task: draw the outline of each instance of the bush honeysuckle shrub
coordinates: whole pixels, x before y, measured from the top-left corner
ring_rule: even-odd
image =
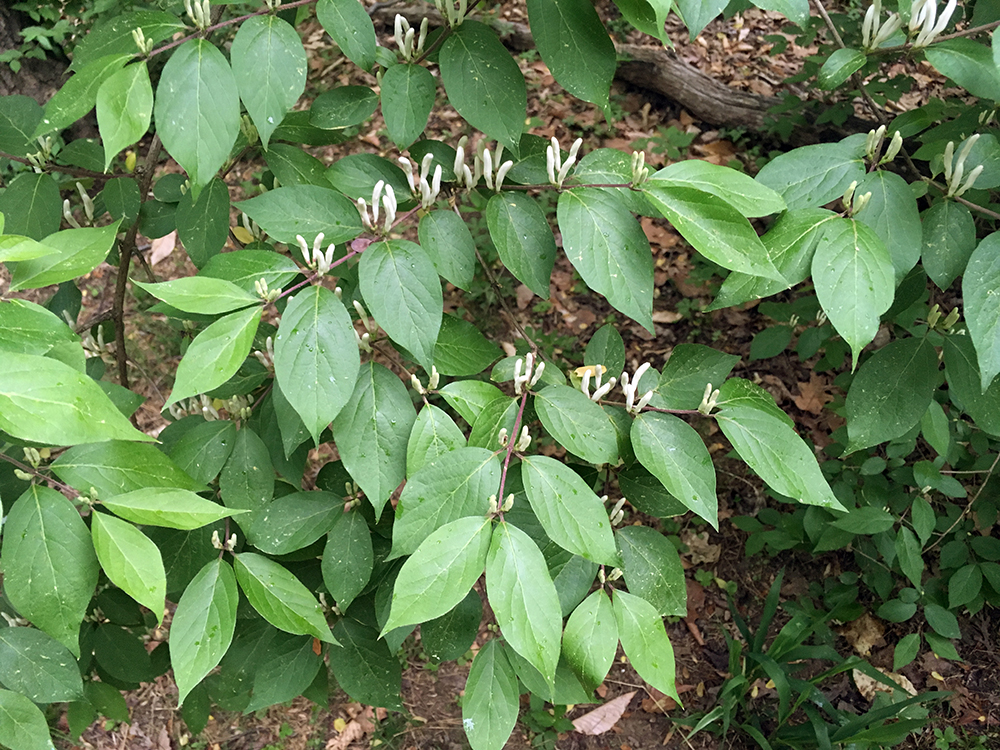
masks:
[[[485,595],[496,622],[472,663],[462,703],[464,729],[474,750],[502,747],[516,724],[521,687],[558,705],[589,702],[621,647],[640,677],[679,702],[665,617],[686,614],[685,581],[676,548],[652,526],[621,524],[629,507],[655,519],[690,512],[718,528],[717,475],[699,429],[710,419],[777,498],[799,504],[812,545],[831,528],[857,533],[910,580],[905,602],[920,605],[943,643],[959,634],[940,587],[925,587],[925,556],[960,525],[977,556],[963,558],[965,605],[997,600],[1000,577],[991,537],[997,504],[981,485],[967,505],[937,516],[950,466],[992,475],[1000,426],[999,265],[990,190],[1000,184],[1000,148],[992,131],[1000,76],[985,37],[1000,21],[984,15],[945,35],[955,7],[916,2],[905,27],[877,7],[852,32],[862,48],[846,47],[820,5],[837,44],[818,74],[829,89],[852,81],[878,121],[888,119],[863,79],[903,55],[921,55],[974,99],[931,102],[871,131],[778,155],[756,176],[690,159],[651,173],[642,156],[525,134],[526,82],[495,33],[463,2],[437,1],[444,27],[396,21],[394,46],[380,47],[366,8],[356,0],[249,4],[243,10],[189,0],[149,6],[117,3],[72,48],[72,76],[44,107],[21,95],[0,99],[0,150],[9,178],[0,199],[0,256],[12,280],[0,307],[0,394],[3,610],[7,627],[0,629],[0,743],[21,749],[51,746],[41,704],[67,701],[74,735],[100,714],[128,718],[120,692],[172,669],[188,726],[204,726],[211,705],[249,712],[303,694],[323,701],[331,672],[353,700],[401,709],[398,648],[418,625],[426,653],[442,660],[462,656],[479,633]],[[699,254],[729,271],[714,306],[737,305],[798,287],[814,289],[805,340],[843,372],[846,424],[835,460],[820,462],[769,393],[749,380],[730,376],[738,358],[705,346],[680,344],[663,368],[627,368],[621,334],[606,325],[589,340],[581,370],[566,374],[531,341],[509,358],[471,322],[443,312],[442,280],[467,291],[477,275],[477,248],[461,212],[479,205],[503,267],[544,300],[559,247],[538,196],[554,193],[561,248],[588,288],[652,333],[653,261],[637,216],[664,217]],[[540,54],[566,92],[607,110],[616,50],[589,1],[528,0],[529,20]],[[124,321],[125,298],[139,291],[160,300],[153,309],[192,331],[163,409],[173,421],[155,439],[134,428]],[[342,55],[377,78],[378,87],[338,86],[296,111],[309,75],[297,24],[314,12]],[[631,0],[617,3],[626,20],[667,44],[663,21],[672,6],[696,35],[726,3]],[[136,237],[162,237],[175,229],[198,274],[156,283],[136,249]],[[895,463],[894,494],[852,467],[920,434],[933,452],[916,464]],[[348,141],[380,106],[391,158],[359,151],[325,164],[307,148]],[[81,322],[79,279],[107,261],[119,270],[107,312]],[[440,92],[470,127],[470,138],[447,142],[422,138]],[[265,161],[267,190],[232,203],[224,177],[246,157]],[[101,139],[64,142],[59,133],[95,108]],[[929,306],[928,276],[941,297],[961,277],[963,311]],[[323,444],[338,452],[304,490],[307,452]],[[146,652],[141,640],[162,623],[167,600],[175,604],[166,646]],[[759,2],[809,27],[806,1]],[[45,306],[20,299],[17,293],[59,286]],[[562,460],[536,452],[540,436],[557,444]],[[869,350],[881,326],[892,342]],[[172,159],[185,175],[159,170]]]

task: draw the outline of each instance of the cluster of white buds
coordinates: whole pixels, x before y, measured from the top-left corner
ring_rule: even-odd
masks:
[[[857,182],[855,179],[849,186],[845,192],[842,199],[845,207],[849,216],[853,217],[863,210],[871,199],[872,193],[870,191],[862,195],[856,195]]]
[[[516,395],[521,395],[523,389],[526,384],[530,388],[536,384],[542,375],[545,366],[545,362],[539,362],[537,368],[534,368],[534,355],[530,351],[523,359],[519,358],[515,361],[514,370],[514,390]]]
[[[501,512],[507,512],[512,508],[514,499],[514,494],[510,493],[504,501],[501,507],[498,504],[498,500],[495,494],[490,496],[489,501],[489,505],[488,516],[494,516]]]
[[[421,22],[418,36],[416,29],[412,28],[406,18],[399,13],[395,16],[394,31],[394,38],[404,61],[410,63],[422,54],[428,31],[429,21],[426,16]]]
[[[912,0],[909,28],[910,36],[917,35],[912,42],[912,47],[925,47],[934,41],[947,26],[957,6],[957,0],[949,0],[939,18],[937,14],[937,0]]]
[[[274,357],[273,338],[269,335],[265,341],[265,351],[255,350],[253,353],[256,358],[264,367],[270,371],[274,371]]]
[[[259,133],[255,125],[249,115],[242,115],[240,119],[240,131],[246,139],[249,145],[253,145],[257,143],[259,139]],[[278,186],[277,178],[273,178],[274,182],[274,187]]]
[[[881,0],[875,0],[867,10],[862,27],[862,48],[867,51],[877,49],[898,31],[902,25],[902,21],[898,13],[890,13],[885,22],[879,25],[881,14]]]
[[[40,450],[33,447],[23,447],[23,453],[25,462],[29,464],[33,469],[38,469],[42,462],[51,456],[51,452],[49,448],[44,448]]]
[[[141,27],[136,27],[131,33],[141,56],[148,56],[151,52],[154,46],[154,40],[146,38]]]
[[[322,249],[322,244],[325,237],[324,233],[320,232],[315,236],[312,246],[311,251],[306,241],[302,235],[296,235],[296,240],[304,259],[306,266],[322,275],[326,274],[332,266],[334,258],[335,244],[330,244],[324,253]]]
[[[94,203],[80,182],[76,182],[76,187],[81,198],[88,224],[92,224],[94,216]],[[73,215],[69,199],[63,200],[63,217],[73,228],[82,228]]]
[[[419,199],[424,210],[430,209],[436,201],[441,190],[442,168],[440,164],[436,165],[431,176],[430,167],[434,160],[433,153],[426,153],[421,161],[419,177],[415,171],[413,163],[407,157],[401,157],[397,160],[404,168],[411,192]]]
[[[556,138],[552,136],[550,144],[546,148],[546,167],[550,184],[558,188],[562,188],[564,182],[575,162],[583,141],[580,137],[572,145],[567,159],[563,163],[560,147]]]
[[[972,148],[979,139],[979,134],[975,134],[964,141],[957,156],[954,155],[955,144],[951,140],[946,146],[943,159],[944,174],[948,189],[946,197],[959,197],[972,188],[977,178],[984,171],[984,166],[981,164],[972,169],[963,183],[965,164],[967,158]]]
[[[269,289],[266,278],[262,277],[262,278],[255,280],[254,286],[259,297],[266,303],[273,303],[281,294],[280,288],[276,289]]]
[[[415,372],[410,375],[411,384],[419,394],[424,395],[429,391],[427,390],[433,391],[437,389],[440,379],[440,374],[437,370],[435,365],[432,365],[429,381],[426,389],[423,387]]]
[[[633,415],[637,415],[649,402],[653,396],[654,390],[649,390],[636,401],[636,392],[642,377],[646,371],[650,368],[650,364],[647,361],[639,366],[635,372],[633,377],[630,379],[627,371],[622,373],[620,383],[626,399],[625,407],[627,412]]]
[[[602,585],[607,582],[612,582],[622,577],[623,571],[619,568],[613,568],[609,574],[605,575],[603,567],[599,571],[599,580]]]
[[[6,622],[8,627],[24,627],[29,625],[29,620],[10,615],[6,612],[0,611],[0,614]]]
[[[194,24],[200,30],[205,30],[211,23],[211,4],[209,0],[184,0],[185,10],[188,16]]]
[[[114,363],[114,356],[112,347],[110,342],[105,342],[103,332],[103,326],[97,326],[97,337],[95,338],[90,328],[82,334],[82,347],[86,358],[100,357],[104,361],[109,364]]]
[[[884,155],[880,157],[886,129],[885,125],[881,125],[876,129],[872,129],[868,134],[866,142],[866,155],[869,161],[874,164],[885,164],[891,162],[899,152],[903,143],[903,139],[901,133],[897,130],[894,134]]]
[[[992,109],[981,112],[978,118],[980,125],[987,126],[995,119],[997,112],[996,106]]]
[[[522,426],[521,432],[515,444],[513,445],[513,449],[520,452],[526,451],[532,441],[527,426]],[[507,447],[510,440],[506,427],[499,429],[498,436],[498,440],[501,447]]]
[[[473,173],[465,162],[465,147],[468,142],[468,137],[463,135],[460,139],[457,147],[453,170],[455,174],[457,185],[471,189],[476,185],[481,175],[481,161],[475,161],[476,173]]]
[[[940,309],[940,305],[936,304],[928,311],[927,321],[930,328],[940,327],[941,330],[947,331],[951,329],[961,316],[957,307],[953,308],[942,321],[942,314]]]
[[[268,7],[269,10],[274,10],[279,9],[282,3],[282,0],[264,0],[264,4]]]
[[[611,510],[609,515],[612,526],[617,526],[624,520],[624,506],[626,502],[626,498],[622,497],[616,503]],[[602,502],[607,502],[609,496],[605,495],[601,497]]]
[[[53,141],[52,136],[39,136],[36,140],[39,145],[39,151],[35,153],[26,155],[27,159],[36,173],[42,173],[45,166],[51,158],[52,153]],[[49,121],[43,118],[42,122],[48,125]]]
[[[699,413],[705,416],[709,416],[714,408],[717,406],[720,393],[719,389],[713,389],[711,383],[707,383],[702,401],[698,408]]]
[[[356,342],[360,350],[366,352],[372,352],[372,348],[370,342],[371,335],[378,331],[378,326],[373,318],[369,318],[361,302],[357,300],[353,300],[353,305],[365,329],[365,333],[359,335],[355,328],[355,334]]]
[[[434,0],[434,4],[437,9],[445,18],[450,28],[454,29],[463,22],[466,14],[468,4],[466,0]]]
[[[602,384],[603,373],[607,370],[603,365],[593,365],[582,368],[582,378],[580,387],[583,394],[595,402],[597,402],[606,395],[617,384],[617,378],[612,377],[606,382]],[[593,394],[590,393],[591,376],[596,374],[594,385],[595,389]]]
[[[205,393],[188,400],[186,403],[182,401],[171,404],[168,411],[174,419],[178,420],[190,415],[197,414],[201,414],[206,421],[214,421],[220,419],[220,415],[218,410],[211,399]]]
[[[258,224],[250,219],[246,213],[241,213],[240,225],[234,228],[234,234],[239,241],[245,245],[263,240],[265,234]]]
[[[631,163],[631,170],[632,178],[630,183],[632,187],[638,187],[648,179],[649,175],[649,169],[645,165],[645,155],[644,151],[633,151]]]
[[[221,539],[218,530],[214,530],[212,535],[211,542],[214,548],[219,550],[223,550],[231,552],[235,549],[237,542],[237,537],[234,532],[224,543]]]
[[[484,177],[487,187],[497,192],[501,190],[504,179],[514,163],[511,159],[502,163],[503,145],[498,143],[494,157],[484,140],[478,143],[475,161],[474,182],[478,182],[480,174]]]
[[[380,205],[385,211],[383,230],[387,235],[395,221],[397,208],[397,200],[391,185],[386,184],[383,180],[379,180],[374,187],[371,206],[372,212],[369,216],[368,205],[363,198],[359,198],[357,202],[363,225],[371,231],[376,231],[380,216]]]
[[[222,402],[222,407],[228,412],[231,417],[244,420],[249,418],[252,412],[251,401],[249,397],[245,395],[235,395]]]

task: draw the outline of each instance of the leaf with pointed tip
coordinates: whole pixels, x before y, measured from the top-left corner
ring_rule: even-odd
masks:
[[[72,653],[62,644],[43,631],[28,627],[7,627],[0,630],[0,683],[28,697],[35,703],[52,703],[76,700],[83,697],[83,686],[79,667]]]
[[[652,686],[681,703],[676,687],[675,661],[671,642],[665,631],[661,617],[654,607],[644,599],[620,590],[614,590],[614,611],[622,647],[639,676]]]
[[[486,216],[491,238],[503,263],[512,274],[542,299],[548,299],[550,279],[555,260],[557,250],[548,221],[535,199],[525,193],[507,192],[492,196],[487,205]]]
[[[473,281],[476,264],[476,245],[466,221],[450,210],[436,210],[425,213],[420,219],[418,231],[420,245],[429,255],[438,273],[448,281],[458,287],[468,291]]]
[[[270,555],[283,555],[305,548],[333,529],[343,512],[343,499],[332,493],[320,491],[302,491],[288,494],[275,499],[255,515],[252,523],[246,530],[249,541],[257,548]]]
[[[647,526],[633,526],[620,528],[616,534],[624,563],[623,570],[625,581],[630,591],[654,605],[661,616],[685,616],[687,611],[687,597],[684,571],[676,547],[661,533]]]
[[[698,159],[687,159],[669,165],[651,175],[644,187],[653,188],[662,182],[665,186],[688,187],[714,195],[729,204],[746,217],[758,217],[783,212],[786,208],[785,200],[775,191],[741,172]]]
[[[108,441],[71,447],[50,465],[55,474],[66,483],[83,493],[89,493],[92,487],[96,490],[99,497],[112,497],[148,487],[159,487],[173,489],[184,489],[199,493],[207,488],[190,477],[163,453],[152,445],[121,441]]]
[[[780,194],[790,209],[819,207],[841,196],[853,181],[860,181],[866,174],[864,155],[866,135],[859,133],[835,143],[811,145],[797,148],[773,159],[760,170],[755,179]]]
[[[363,228],[357,207],[348,197],[328,187],[302,184],[279,187],[234,205],[244,212],[277,241],[297,247],[296,235],[300,235],[311,244],[319,233],[323,233],[325,243],[342,243],[353,239],[362,233]]]
[[[345,55],[362,69],[371,72],[376,60],[377,41],[373,23],[364,6],[354,0],[319,0],[316,9],[317,18]]]
[[[94,108],[99,90],[106,80],[116,73],[134,56],[135,50],[134,46],[128,53],[114,52],[94,59],[76,68],[76,73],[46,102],[44,114],[37,126],[33,135],[37,138],[69,127],[86,115]]]
[[[181,311],[211,315],[221,314],[259,303],[259,297],[228,281],[211,277],[193,276],[157,283],[131,282],[152,295]]]
[[[371,532],[361,512],[355,510],[342,514],[332,530],[328,533],[321,564],[321,571],[328,590],[341,610],[345,612],[352,602],[368,584],[373,568],[374,559]]]
[[[10,690],[0,689],[0,744],[20,750],[54,750],[47,722],[43,713],[29,698]]]
[[[947,290],[955,279],[965,271],[969,259],[976,248],[976,227],[970,211],[967,207],[952,200],[943,200],[933,205],[921,214],[922,234],[922,244],[921,259],[924,270],[939,289]]]
[[[40,241],[58,231],[62,218],[62,205],[60,200],[59,187],[50,174],[36,174],[32,170],[20,174],[11,181],[4,192],[0,194],[0,214],[5,215],[5,230],[8,235],[22,235],[36,241]],[[4,251],[16,255],[10,260],[18,260],[24,253],[24,247],[17,250],[13,247],[8,247],[6,243],[10,241],[9,236],[3,245]],[[38,250],[33,244],[28,247]],[[39,257],[33,253],[30,257]],[[18,245],[22,242],[15,240]]]
[[[50,254],[34,259],[17,262],[12,269],[11,291],[37,288],[66,281],[88,274],[104,261],[114,244],[119,222],[102,227],[89,227],[59,231],[49,235],[39,242],[42,246],[51,250]]]
[[[618,629],[612,603],[602,588],[588,596],[573,612],[567,620],[562,643],[563,653],[570,666],[580,679],[586,689],[595,690],[605,679],[614,661],[618,643]]]
[[[92,514],[91,528],[94,547],[102,567],[110,580],[139,603],[151,610],[160,624],[163,616],[166,588],[166,578],[161,556],[159,550],[154,543],[133,525],[108,514],[96,512]]]
[[[407,148],[422,134],[435,101],[436,89],[436,82],[432,74],[423,66],[412,64],[397,64],[387,69],[382,78],[380,93],[384,120],[391,140],[401,149]]]
[[[431,404],[426,404],[419,413],[408,440],[406,461],[407,479],[412,478],[417,471],[444,454],[466,446],[466,440],[464,435],[452,419],[441,409]]]
[[[504,651],[502,642],[491,638],[476,654],[468,675],[462,706],[463,724],[466,735],[473,750],[495,750],[504,747],[516,723],[519,707],[519,688],[516,675]]]
[[[972,340],[976,350],[981,379],[981,388],[984,393],[1000,370],[1000,307],[997,303],[996,293],[1000,283],[1000,232],[989,235],[982,241],[971,256],[963,278],[964,311]]]
[[[233,510],[215,503],[187,490],[178,488],[161,488],[152,487],[113,496],[102,501],[102,505],[120,517],[137,524],[157,526],[185,530],[193,530],[230,516],[246,512],[242,510]]]
[[[103,82],[97,92],[96,103],[98,126],[104,146],[106,172],[113,158],[124,148],[137,142],[148,130],[153,108],[153,93],[145,60],[116,72]]]

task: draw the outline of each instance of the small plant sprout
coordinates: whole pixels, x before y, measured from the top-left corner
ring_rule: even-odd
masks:
[[[361,214],[362,224],[371,231],[377,232],[381,209],[385,209],[385,218],[382,232],[387,235],[396,219],[397,203],[393,188],[382,180],[378,180],[373,190],[370,215],[368,211],[368,205],[363,198],[358,198],[357,205]]]
[[[537,368],[534,368],[534,354],[529,352],[523,359],[520,358],[515,361],[514,372],[514,389],[516,395],[521,395],[525,384],[530,388],[536,384],[544,371],[545,363],[540,361]]]
[[[265,350],[255,350],[253,353],[256,358],[264,367],[270,371],[274,371],[274,358],[273,337],[268,336],[265,341]]]
[[[255,280],[255,290],[264,302],[268,303],[272,303],[280,296],[281,292],[280,288],[271,290],[268,286],[266,278],[262,278]]]
[[[501,163],[503,148],[502,144],[497,145],[495,157],[484,142],[480,142],[477,148],[474,177],[477,183],[480,174],[484,177],[487,187],[497,192],[501,190],[503,181],[507,173],[513,166],[512,160]],[[494,165],[497,169],[494,175]]]
[[[717,405],[720,393],[719,389],[713,389],[711,383],[707,383],[702,401],[698,408],[699,413],[705,416],[709,416]]]
[[[440,164],[436,165],[430,180],[428,180],[428,175],[435,156],[431,153],[427,153],[422,160],[419,178],[415,172],[412,162],[407,157],[401,157],[397,160],[403,165],[411,192],[421,201],[421,207],[425,210],[430,209],[436,201],[440,192],[442,173],[442,168]]]
[[[650,367],[650,363],[646,362],[639,366],[631,380],[630,379],[627,372],[623,372],[620,381],[621,386],[626,399],[625,407],[627,412],[633,415],[637,415],[651,400],[654,390],[649,390],[636,401],[636,391],[643,375]]]
[[[184,0],[185,10],[194,25],[200,30],[206,29],[211,24],[211,9],[210,0]]]
[[[949,140],[944,152],[943,162],[944,174],[948,189],[947,197],[960,197],[971,188],[984,169],[984,165],[979,165],[970,171],[963,184],[965,164],[967,158],[972,148],[979,139],[979,134],[974,134],[964,141],[957,156],[954,155],[955,143]]]
[[[909,26],[910,36],[917,35],[912,42],[913,47],[925,47],[933,42],[947,26],[957,6],[957,0],[949,0],[938,19],[937,14],[937,0],[913,0]]]
[[[132,35],[141,56],[148,56],[154,47],[154,40],[145,38],[142,28],[138,27],[132,30]]]
[[[862,48],[867,51],[877,49],[902,27],[902,20],[898,13],[889,13],[886,21],[879,26],[879,20],[881,16],[881,0],[875,0],[867,10],[862,27]]]
[[[331,243],[327,248],[325,252],[321,249],[324,238],[324,233],[320,232],[315,236],[312,246],[311,253],[305,239],[300,235],[296,235],[297,242],[303,256],[306,266],[315,271],[320,275],[324,275],[331,269],[334,259],[335,245]]]
[[[616,377],[611,377],[608,381],[602,384],[602,378],[606,368],[602,365],[596,365],[583,368],[583,374],[581,382],[581,392],[596,403],[607,394],[616,385],[617,381]],[[591,375],[596,373],[594,394],[590,395],[590,387]]]
[[[645,155],[644,151],[633,151],[632,155],[631,168],[632,179],[631,180],[631,187],[636,188],[646,182],[649,176],[649,169],[645,165]]]
[[[410,377],[411,384],[419,394],[424,395],[430,390],[431,391],[436,390],[440,379],[440,375],[436,368],[433,364],[427,388],[424,388],[416,374],[412,373]]]
[[[560,147],[556,138],[552,136],[550,144],[546,148],[546,167],[550,184],[561,189],[565,180],[576,161],[583,139],[578,137],[572,145],[567,159],[563,163]]]
[[[411,27],[407,19],[400,14],[396,14],[394,25],[394,38],[404,61],[410,62],[419,57],[423,50],[427,35],[429,20],[425,17],[420,23],[419,37],[416,30]]]
[[[237,542],[237,537],[235,533],[232,534],[226,542],[223,542],[220,537],[218,530],[214,530],[212,536],[211,541],[214,548],[220,550],[231,552],[235,549]]]
[[[468,8],[468,0],[434,0],[434,4],[437,9],[445,18],[450,28],[454,29],[463,22]]]

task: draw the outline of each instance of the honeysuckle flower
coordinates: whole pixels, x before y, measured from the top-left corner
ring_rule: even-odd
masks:
[[[253,353],[256,359],[267,369],[273,371],[274,365],[274,356],[273,337],[268,336],[265,341],[265,347],[264,351],[256,350]]]
[[[630,379],[627,371],[623,372],[620,381],[621,386],[626,399],[625,407],[627,412],[633,415],[638,414],[648,403],[652,397],[654,390],[649,390],[636,401],[636,391],[643,375],[650,367],[650,363],[646,362],[639,366],[635,372],[634,376]]]
[[[884,157],[880,160],[879,164],[885,164],[891,162],[900,151],[903,143],[903,139],[899,130],[896,130],[887,149]]]
[[[937,17],[937,0],[913,0],[909,28],[911,35],[916,34],[916,38],[912,42],[912,47],[924,47],[933,42],[938,35],[946,28],[957,6],[957,0],[949,0],[942,12],[940,17]]]
[[[458,0],[457,3],[453,0],[434,0],[434,5],[445,18],[448,23],[449,27],[454,28],[460,25],[463,21],[467,12],[468,5],[467,0]]]
[[[418,38],[416,30],[411,27],[407,19],[400,14],[396,14],[394,22],[394,38],[404,61],[411,62],[421,54],[426,40],[429,21],[426,17],[422,20]]]
[[[947,197],[959,197],[972,188],[976,180],[983,170],[985,166],[979,165],[973,169],[963,183],[963,179],[966,160],[970,153],[972,148],[979,139],[979,134],[975,134],[964,141],[957,156],[954,156],[955,143],[951,140],[946,146],[943,161],[945,179],[948,187]]]
[[[428,388],[424,388],[416,374],[412,373],[410,377],[411,384],[418,393],[422,395],[426,394],[428,390],[435,390],[438,386],[440,375],[436,368],[433,364],[429,381]]]
[[[146,38],[140,26],[132,30],[132,36],[139,51],[139,54],[143,56],[148,56],[152,50],[154,45],[154,40]]]
[[[331,268],[334,260],[335,244],[330,243],[325,252],[322,249],[322,245],[325,235],[321,232],[314,237],[311,252],[306,241],[301,235],[296,235],[296,240],[303,256],[306,266],[311,269],[315,270],[321,275],[325,275]]]
[[[520,452],[526,451],[530,444],[531,438],[527,426],[523,426],[514,450]]]
[[[544,370],[545,362],[540,362],[537,368],[534,368],[534,354],[529,352],[523,359],[520,358],[515,361],[514,376],[514,389],[516,395],[521,395],[524,386],[533,387],[539,380]]]
[[[378,326],[374,320],[368,317],[367,313],[361,302],[357,300],[353,300],[352,303],[361,321],[368,332],[373,334],[377,332]]]
[[[422,208],[426,210],[432,207],[436,201],[440,192],[442,175],[442,168],[440,164],[436,165],[432,177],[428,181],[428,176],[430,172],[430,166],[433,162],[435,156],[431,153],[427,153],[421,161],[421,167],[419,177],[415,172],[412,162],[405,157],[400,157],[398,161],[405,167],[408,184],[413,194],[420,199]]]
[[[711,383],[707,383],[702,401],[698,408],[699,412],[706,416],[710,415],[712,411],[717,405],[720,394],[719,389],[713,389]]]
[[[188,16],[196,27],[200,30],[203,30],[209,26],[211,22],[211,9],[210,0],[184,0],[185,10]]]
[[[594,366],[583,368],[583,377],[581,383],[581,392],[593,401],[597,402],[607,394],[614,387],[617,382],[616,377],[611,377],[607,382],[602,384],[603,373],[607,370],[601,365]],[[591,377],[592,373],[596,373],[594,393],[591,395],[589,390]]]
[[[272,303],[280,296],[281,292],[280,288],[276,289],[269,289],[266,278],[262,278],[255,280],[255,289],[262,300],[268,303]]]
[[[632,179],[630,183],[632,187],[637,187],[644,183],[648,178],[649,174],[649,170],[645,165],[645,155],[644,151],[633,151],[632,157],[631,168]]]
[[[231,551],[236,548],[237,538],[235,532],[224,543],[220,538],[218,530],[214,530],[211,539],[213,547],[220,550]]]
[[[561,189],[565,180],[576,160],[584,139],[578,138],[572,145],[567,160],[563,162],[557,138],[552,137],[550,143],[546,148],[546,167],[550,184]]]
[[[614,527],[620,524],[624,517],[624,512],[623,507],[627,500],[622,496],[617,502],[609,514],[611,523]]]
[[[898,13],[890,13],[884,23],[879,26],[879,20],[881,16],[881,0],[875,0],[867,10],[862,27],[862,48],[867,51],[875,49],[879,47],[901,28],[902,20]]]
[[[498,440],[501,447],[506,447],[509,440],[508,431],[506,427],[504,427],[499,430],[498,435]]]
[[[381,210],[385,209],[385,219],[382,231],[387,234],[391,229],[396,217],[397,201],[392,186],[386,184],[383,180],[379,180],[373,190],[371,211],[369,215],[368,204],[364,198],[358,198],[357,203],[363,226],[370,231],[378,231],[378,226]]]
[[[514,494],[510,492],[500,508],[502,512],[506,512],[510,511],[513,505],[514,499]]]
[[[82,227],[72,214],[71,204],[69,199],[64,199],[63,204],[63,219],[72,227],[78,229]]]

